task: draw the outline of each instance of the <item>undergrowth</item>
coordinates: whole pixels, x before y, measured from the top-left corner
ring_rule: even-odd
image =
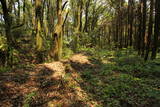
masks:
[[[99,68],[95,69],[91,69],[85,68],[83,73],[81,73],[81,78],[85,80],[88,84],[85,86],[87,91],[92,94],[91,95],[91,96],[101,102],[100,106],[113,107],[159,107],[160,105],[160,78],[159,80],[160,74],[160,59],[152,60],[145,62],[142,58],[138,57],[136,52],[132,49],[125,49],[114,51],[104,50],[84,49],[81,50],[87,53],[92,54],[92,56],[90,56],[90,61],[95,64],[99,66]]]

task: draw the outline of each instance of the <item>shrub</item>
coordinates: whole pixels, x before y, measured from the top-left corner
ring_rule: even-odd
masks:
[[[116,105],[121,103],[121,105],[123,101],[124,102],[129,105],[140,106],[146,106],[151,103],[150,99],[152,96],[152,99],[158,99],[158,97],[155,97],[160,95],[160,91],[157,91],[148,86],[144,84],[142,84],[141,79],[132,77],[132,76],[126,74],[122,74],[117,77],[117,76],[110,77],[108,81],[109,82],[108,86],[107,84],[103,90],[103,98],[106,103],[112,99],[116,100],[114,101],[110,101],[114,104],[116,104]]]

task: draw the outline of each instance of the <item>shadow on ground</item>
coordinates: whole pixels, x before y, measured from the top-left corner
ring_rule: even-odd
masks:
[[[29,107],[96,107],[97,104],[104,107],[110,102],[106,102],[108,97],[104,97],[105,94],[103,90],[106,88],[110,81],[110,79],[105,79],[108,78],[113,77],[117,78],[121,73],[115,71],[111,72],[103,73],[103,67],[110,65],[99,60],[93,58],[89,58],[84,54],[76,54],[69,59],[65,61],[48,63],[44,64],[40,64],[31,69],[19,69],[11,72],[5,73],[0,73],[0,97],[0,107],[23,107],[21,106]],[[134,105],[129,103],[125,100],[121,99],[123,100],[119,100],[119,106],[126,107],[134,107]],[[140,107],[149,107],[149,105],[144,105]],[[120,99],[118,98],[113,95],[113,99]],[[141,106],[136,106],[139,107]]]
[[[18,69],[11,72],[7,72],[3,73],[0,74],[0,106],[3,107],[20,107],[24,106],[28,107],[57,107],[61,106],[66,107],[83,107],[87,105],[86,102],[82,101],[80,97],[78,98],[76,93],[74,89],[72,87],[70,83],[75,81],[71,79],[73,78],[67,78],[67,74],[65,70],[65,64],[68,64],[68,62],[52,62],[54,63],[41,64],[31,69],[27,70],[26,68],[24,69]]]

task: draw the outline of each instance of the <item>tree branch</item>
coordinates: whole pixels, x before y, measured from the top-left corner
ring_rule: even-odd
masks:
[[[65,20],[64,19],[62,27],[64,27],[66,21],[69,13],[69,10],[66,15]]]
[[[23,26],[25,24],[23,23],[12,27],[12,29],[15,29]]]
[[[65,7],[68,2],[67,0],[63,5],[62,7],[62,11],[63,11]]]

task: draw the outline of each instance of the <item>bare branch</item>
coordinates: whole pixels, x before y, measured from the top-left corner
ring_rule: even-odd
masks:
[[[67,0],[63,5],[62,7],[62,11],[63,11],[65,7],[68,2]]]
[[[64,19],[62,27],[64,27],[66,21],[69,13],[69,10],[66,15],[65,20]]]

